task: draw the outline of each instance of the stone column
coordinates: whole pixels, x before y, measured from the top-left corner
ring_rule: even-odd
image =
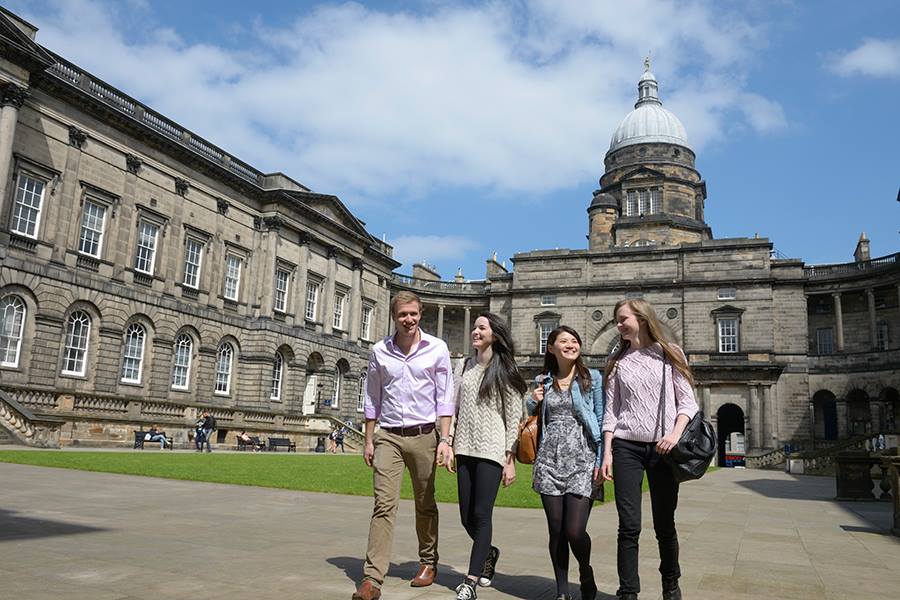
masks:
[[[305,321],[307,297],[308,271],[310,248],[311,237],[308,233],[304,232],[300,234],[299,263],[297,269],[297,273],[295,289],[295,296],[297,307],[295,311],[297,318],[296,322],[302,325]]]
[[[761,445],[761,438],[763,417],[761,413],[759,390],[756,385],[750,386],[749,415],[749,425],[750,429],[749,434],[744,437],[748,444],[748,449],[758,450]]]
[[[70,246],[69,241],[70,232],[73,226],[77,227],[78,214],[76,208],[79,203],[77,197],[80,193],[78,180],[82,147],[87,139],[86,133],[73,126],[69,126],[69,142],[62,179],[61,192],[56,198],[55,202],[46,205],[48,222],[56,223],[51,257],[51,261],[60,264],[64,264],[67,250]]]
[[[352,287],[350,291],[349,341],[354,343],[358,340],[360,332],[361,309],[362,297],[362,276],[363,262],[361,258],[355,257],[352,262]]]
[[[466,306],[464,310],[463,344],[463,354],[469,354],[471,340],[470,336],[471,322],[470,307]]]
[[[836,350],[841,353],[844,349],[843,321],[842,316],[841,293],[833,293],[834,308],[836,324]]]
[[[766,448],[777,448],[776,442],[778,435],[778,424],[777,420],[778,416],[775,406],[775,398],[772,385],[763,385],[761,388],[761,429],[760,433],[761,447]]]
[[[436,337],[443,339],[444,318],[444,312],[445,308],[444,305],[438,305],[437,328]]]
[[[700,391],[701,393],[701,408],[706,418],[710,419],[712,416],[710,412],[711,408],[711,390],[709,386],[703,386]]]
[[[872,349],[877,349],[877,343],[876,312],[874,290],[870,288],[866,290],[868,307],[870,339],[870,344]]]
[[[19,111],[29,93],[26,89],[11,83],[7,83],[0,88],[0,128],[0,219],[3,219],[4,224],[8,223],[11,198],[7,198],[7,192],[15,193],[15,184],[9,187],[8,183],[12,161],[12,154]]]
[[[815,442],[816,438],[815,431],[815,407],[814,403],[810,400],[808,404],[808,416],[810,425],[809,426],[809,434],[813,450],[815,447]]]
[[[328,249],[328,263],[326,277],[323,288],[323,306],[324,310],[323,325],[323,332],[326,334],[331,334],[333,330],[334,312],[334,305],[335,283],[338,248],[331,245]]]
[[[870,409],[871,427],[871,432],[876,434],[884,430],[883,418],[884,412],[884,402],[877,400],[870,400],[869,405]]]
[[[836,412],[838,432],[838,439],[846,439],[848,436],[848,420],[849,416],[848,412],[847,401],[843,398],[836,399]]]

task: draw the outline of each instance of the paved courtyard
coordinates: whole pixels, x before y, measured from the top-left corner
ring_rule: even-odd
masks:
[[[0,464],[0,598],[96,600],[141,598],[348,599],[361,570],[371,499]],[[900,539],[887,534],[890,508],[882,503],[835,503],[833,479],[795,476],[769,471],[721,470],[682,487],[678,517],[682,549],[683,588],[687,599],[859,599],[900,598]],[[503,549],[494,588],[479,590],[481,600],[553,598],[554,589],[547,551],[544,518],[539,510],[496,509],[495,542]],[[451,598],[467,562],[468,541],[460,527],[455,505],[441,505],[441,561],[436,585],[420,591],[405,582],[414,573],[416,561],[411,502],[401,504],[394,559],[383,597],[387,600]],[[615,593],[615,508],[610,504],[595,509],[589,526],[594,542],[593,561],[603,600]],[[661,597],[654,557],[656,550],[645,497],[641,598]]]

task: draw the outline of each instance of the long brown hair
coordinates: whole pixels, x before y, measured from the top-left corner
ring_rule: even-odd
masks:
[[[670,339],[649,302],[642,298],[621,300],[615,306],[613,313],[615,319],[620,308],[628,305],[639,321],[646,324],[647,333],[651,341],[660,344],[665,356],[672,365],[676,369],[685,377],[692,386],[694,385],[693,375],[682,350]],[[605,376],[607,380],[613,374],[618,361],[630,347],[631,343],[620,336],[616,352],[607,361]]]
[[[579,347],[583,346],[582,341],[578,333],[570,327],[562,325],[556,328],[549,335],[547,341],[547,346],[544,358],[543,373],[550,373],[553,378],[553,388],[560,391],[557,380],[559,373],[559,367],[557,359],[550,351],[552,346],[559,335],[563,333],[567,333],[573,336],[577,340]],[[587,392],[591,390],[592,384],[592,379],[588,369],[584,364],[580,352],[578,357],[575,361],[575,369],[582,392]]]
[[[514,358],[514,346],[509,328],[501,317],[491,312],[484,312],[479,315],[487,320],[491,328],[493,340],[491,345],[492,351],[492,356],[487,366],[479,388],[479,399],[488,399],[492,393],[496,393],[504,401],[506,390],[511,388],[519,394],[524,394],[529,388],[519,371]]]

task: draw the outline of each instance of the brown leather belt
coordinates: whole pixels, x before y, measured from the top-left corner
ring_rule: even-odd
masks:
[[[393,434],[405,437],[410,436],[414,436],[428,434],[434,431],[435,427],[434,423],[425,424],[406,427],[384,427],[383,429]]]

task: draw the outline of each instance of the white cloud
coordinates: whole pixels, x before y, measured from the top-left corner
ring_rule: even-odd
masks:
[[[860,46],[853,50],[842,54],[837,54],[832,57],[829,66],[836,73],[843,76],[851,76],[858,75],[874,77],[900,77],[900,39],[879,39],[869,38],[864,40]]]
[[[431,235],[410,235],[387,240],[394,246],[394,258],[408,265],[419,262],[427,262],[444,261],[463,258],[470,252],[479,249],[480,245],[474,241],[464,237],[451,235],[447,236]],[[454,274],[441,273],[445,278]]]
[[[610,134],[633,105],[643,55],[651,49],[665,104],[683,119],[694,149],[725,136],[728,128],[738,125],[764,134],[786,123],[778,102],[747,90],[740,74],[762,37],[758,26],[711,3],[642,0],[613,8],[611,4],[540,0],[479,5],[429,4],[426,12],[383,12],[353,3],[323,5],[288,24],[274,28],[258,26],[248,33],[251,47],[190,43],[188,33],[154,22],[150,7],[95,0],[51,0],[52,9],[28,15],[41,29],[37,40],[262,170],[282,170],[317,190],[339,194],[351,203],[423,194],[446,185],[506,193],[550,192],[599,177]]]

